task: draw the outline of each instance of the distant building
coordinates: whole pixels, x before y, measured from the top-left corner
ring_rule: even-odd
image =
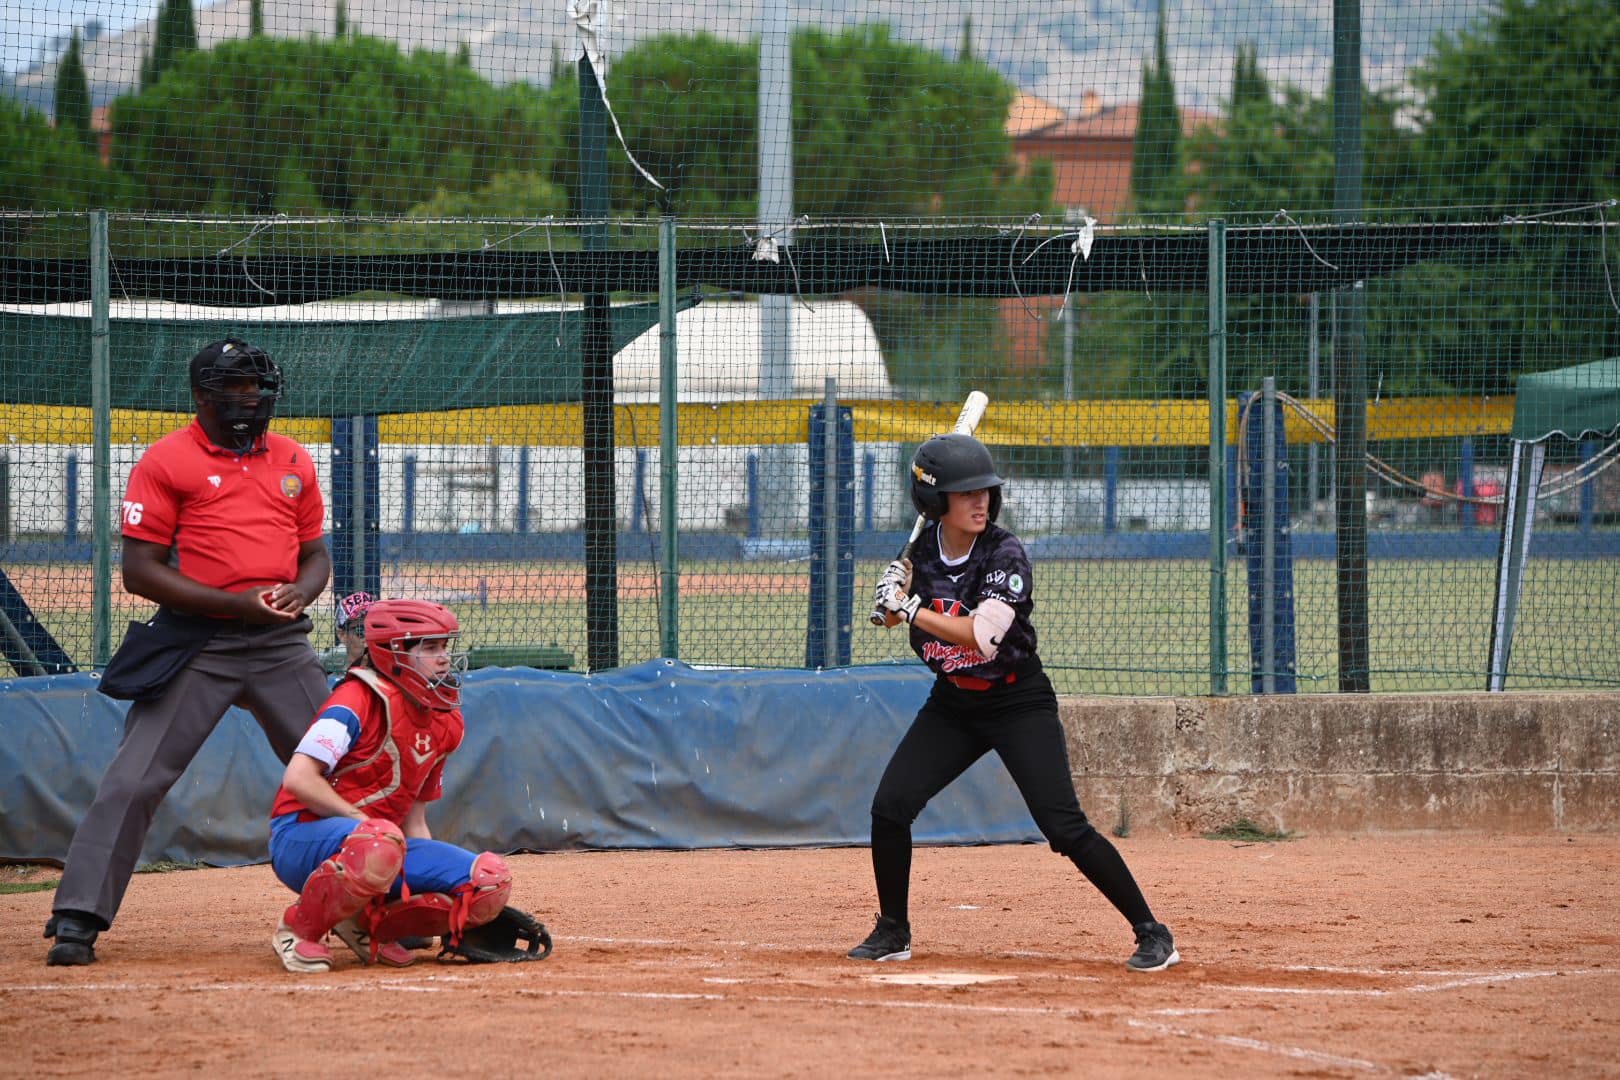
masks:
[[[1104,224],[1128,212],[1134,141],[1140,109],[1136,102],[1106,106],[1095,92],[1087,90],[1079,110],[1071,115],[1046,102],[1021,94],[1010,110],[1005,132],[1013,139],[1014,153],[1022,168],[1034,160],[1048,160],[1053,166],[1055,201],[1073,216],[1090,215]],[[1031,318],[1031,311],[1050,317],[1061,306],[1062,297],[1005,298],[999,303],[1009,345],[1009,362],[1013,368],[1039,367],[1043,361],[1044,343],[1050,322]],[[1220,120],[1216,112],[1182,107],[1183,135]],[[1031,123],[1036,118],[1050,118],[1044,123]]]
[[[1039,113],[1033,106],[1026,106],[1022,113],[1010,112],[1006,130],[1014,142],[1014,155],[1023,166],[1036,159],[1049,160],[1053,164],[1056,202],[1065,208],[1082,210],[1104,223],[1128,208],[1133,147],[1139,112],[1137,102],[1105,107],[1095,93],[1087,90],[1082,107],[1076,114],[1060,117],[1039,127],[1028,127],[1026,118]],[[1190,135],[1196,128],[1218,122],[1218,114],[1205,109],[1181,108],[1184,135]]]
[[[110,120],[110,106],[103,105],[93,108],[91,115],[91,130],[95,138],[96,151],[100,163],[105,167],[111,167],[112,134]]]

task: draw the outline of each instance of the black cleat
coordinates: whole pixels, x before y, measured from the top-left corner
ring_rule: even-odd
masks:
[[[874,961],[905,961],[911,958],[911,936],[908,922],[902,922],[879,914],[874,929],[862,943],[848,952],[847,956],[852,959]]]
[[[95,962],[94,943],[100,930],[88,920],[65,914],[53,914],[46,924],[44,937],[56,939],[47,955],[46,962],[47,966],[83,966]]]
[[[1133,926],[1138,948],[1127,961],[1128,969],[1141,972],[1154,972],[1164,970],[1180,962],[1180,956],[1175,947],[1172,933],[1167,926],[1156,922],[1144,922]]]

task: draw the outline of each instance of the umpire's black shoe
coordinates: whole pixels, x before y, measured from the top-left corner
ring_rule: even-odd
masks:
[[[1128,968],[1134,971],[1151,972],[1164,970],[1180,962],[1180,956],[1175,947],[1173,936],[1169,928],[1161,923],[1145,922],[1133,926],[1138,948],[1127,961]]]
[[[69,914],[53,914],[46,924],[44,937],[56,939],[47,955],[46,962],[47,966],[82,966],[95,962],[94,944],[99,932],[98,927],[87,919]]]
[[[862,943],[848,952],[847,956],[853,959],[873,961],[905,961],[911,958],[909,923],[879,915],[874,929]]]

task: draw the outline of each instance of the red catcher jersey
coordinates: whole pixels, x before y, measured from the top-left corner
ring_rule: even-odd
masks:
[[[255,452],[241,456],[213,445],[196,419],[187,427],[168,434],[148,448],[132,470],[122,504],[122,536],[174,547],[180,573],[200,584],[231,591],[292,581],[297,573],[299,545],[322,536],[324,508],[313,461],[302,446],[290,438],[267,432]]]
[[[356,668],[334,689],[296,750],[325,764],[329,782],[341,797],[370,816],[384,818],[399,826],[416,801],[433,801],[442,797],[443,762],[462,742],[465,728],[461,710],[438,711],[417,706],[396,686],[370,669]],[[320,819],[283,787],[277,791],[271,818],[297,811],[300,822]]]

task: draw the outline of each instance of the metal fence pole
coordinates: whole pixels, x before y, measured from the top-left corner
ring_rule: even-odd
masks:
[[[1209,457],[1208,462],[1211,551],[1211,577],[1209,597],[1210,625],[1210,693],[1217,695],[1227,693],[1227,634],[1226,401],[1226,285],[1226,224],[1224,219],[1212,219],[1208,225],[1208,345]]]
[[[1337,569],[1339,692],[1364,694],[1370,690],[1366,485],[1366,427],[1365,292],[1360,281],[1337,292],[1333,363],[1335,409],[1338,432],[1335,462],[1335,506]],[[1344,224],[1362,217],[1363,152],[1361,122],[1361,0],[1333,0],[1334,218]]]
[[[839,630],[838,605],[838,431],[837,378],[829,376],[825,380],[823,411],[824,481],[822,493],[823,505],[822,531],[823,535],[823,666],[830,668],[836,666],[838,655]]]
[[[584,296],[581,344],[583,479],[584,483],[587,667],[592,672],[619,667],[620,658],[618,599],[615,440],[613,400],[613,351],[609,293],[592,281]],[[580,212],[588,221],[581,231],[585,251],[606,251],[610,247],[607,222],[609,203],[607,169],[608,111],[589,56],[579,58],[580,124],[578,171]]]
[[[91,310],[91,390],[93,426],[92,491],[93,536],[92,663],[98,666],[105,665],[111,656],[111,556],[110,365],[110,301],[108,216],[106,210],[96,210],[90,214]]]
[[[1276,418],[1276,379],[1270,375],[1263,378],[1262,402],[1263,420],[1262,476],[1264,485],[1262,496],[1262,649],[1265,660],[1261,675],[1262,693],[1273,694],[1277,691],[1277,587],[1276,536],[1277,491]]]
[[[660,221],[659,236],[660,400],[660,532],[661,536],[660,651],[664,657],[678,658],[679,652],[678,457],[677,321],[677,235],[675,218],[666,215]]]

